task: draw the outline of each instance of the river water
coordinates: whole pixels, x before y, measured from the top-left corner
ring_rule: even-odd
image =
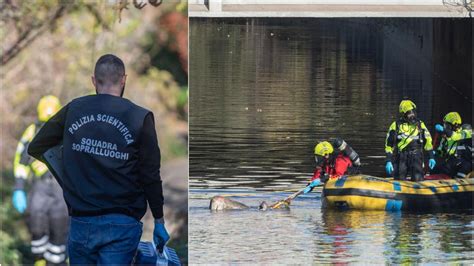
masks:
[[[444,46],[434,42],[444,33],[437,30],[438,24],[431,19],[192,19],[190,23],[190,212],[190,261],[195,263],[280,262],[342,262],[379,263],[472,261],[474,216],[463,214],[394,214],[382,212],[330,212],[321,210],[317,193],[296,200],[291,211],[262,213],[255,210],[219,213],[211,213],[207,208],[211,196],[217,194],[242,195],[237,199],[252,206],[258,206],[260,200],[273,201],[287,195],[280,191],[299,189],[306,184],[313,170],[313,150],[316,142],[340,136],[360,154],[364,174],[384,176],[384,138],[390,123],[397,118],[399,101],[405,96],[417,103],[417,114],[431,130],[448,108],[459,111],[466,121],[472,121],[472,62],[465,64],[461,58],[454,74],[437,72],[445,55],[464,57],[462,45]],[[455,75],[462,75],[470,86],[460,86],[452,80]]]
[[[309,265],[313,263],[322,264],[356,263],[361,264],[392,264],[411,263],[442,264],[453,262],[474,264],[473,251],[474,216],[468,213],[416,214],[404,213],[392,213],[381,211],[342,211],[321,209],[320,193],[316,192],[309,196],[302,196],[293,201],[290,211],[276,210],[263,212],[256,209],[261,201],[274,202],[289,195],[282,193],[265,194],[223,190],[195,190],[190,193],[189,226],[189,261],[195,264],[245,264],[249,265],[260,264],[296,264]],[[234,196],[232,198],[254,208],[247,210],[240,210],[221,212],[209,212],[209,197],[222,194]]]

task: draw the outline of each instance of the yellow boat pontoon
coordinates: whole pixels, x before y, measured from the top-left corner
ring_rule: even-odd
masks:
[[[344,176],[338,179],[330,179],[325,185],[323,191],[323,198],[324,206],[329,207],[347,209],[356,209],[377,210],[398,211],[402,210],[415,211],[450,210],[457,209],[473,209],[474,182],[474,178],[458,179],[428,180],[419,182],[403,181],[399,181],[387,178],[381,178],[364,175],[357,175],[355,176]]]

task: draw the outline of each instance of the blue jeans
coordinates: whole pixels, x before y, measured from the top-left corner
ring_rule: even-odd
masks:
[[[107,215],[84,217],[71,217],[69,238],[68,243],[69,260],[71,265],[130,265],[136,252],[142,233],[142,223],[132,217],[120,214],[109,214]]]

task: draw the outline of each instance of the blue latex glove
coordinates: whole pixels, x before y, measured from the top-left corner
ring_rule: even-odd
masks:
[[[12,202],[14,207],[19,213],[23,213],[25,210],[27,206],[26,193],[22,190],[15,190],[13,193]]]
[[[390,175],[394,170],[392,162],[388,161],[386,164],[385,168],[388,175]]]
[[[440,133],[443,133],[444,131],[444,127],[440,124],[436,124],[435,126],[435,130]]]
[[[312,191],[314,187],[315,187],[321,184],[321,180],[319,178],[314,180],[304,189],[303,193],[306,194]]]
[[[429,167],[431,170],[435,167],[436,163],[437,162],[433,159],[430,159],[429,162]]]
[[[162,219],[158,219],[160,220],[155,220],[155,225],[153,235],[153,240],[156,245],[159,252],[162,253],[165,245],[166,243],[170,238],[170,237],[164,225],[164,223]]]

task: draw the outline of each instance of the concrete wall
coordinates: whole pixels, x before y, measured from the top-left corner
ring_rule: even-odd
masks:
[[[433,43],[434,44],[433,51],[433,88],[436,96],[433,100],[436,108],[433,110],[434,118],[439,119],[447,113],[453,111],[458,111],[464,122],[473,124],[473,61],[473,55],[472,51],[473,43],[473,36],[472,31],[473,23],[472,19],[460,19],[452,20],[435,18],[433,24],[433,30],[434,34]]]
[[[432,19],[426,18],[390,19],[384,19],[380,26],[383,33],[383,63],[382,68],[384,73],[389,74],[386,78],[391,80],[391,86],[401,92],[400,96],[406,96],[413,100],[417,105],[418,113],[425,123],[429,122],[432,115],[432,106],[433,85],[432,81],[433,69],[433,63],[432,59],[433,49],[433,27]],[[400,79],[390,79],[392,77],[405,77]]]
[[[328,0],[223,0],[189,0],[189,16],[192,17],[472,17],[471,10],[463,5],[465,0]]]
[[[327,5],[331,4],[354,5],[443,5],[443,0],[217,0],[218,2],[222,2],[222,4],[242,4],[246,5],[265,4],[286,4],[284,5],[293,4],[322,4]],[[188,3],[191,4],[204,4],[208,2],[216,1],[216,0],[189,0]]]

